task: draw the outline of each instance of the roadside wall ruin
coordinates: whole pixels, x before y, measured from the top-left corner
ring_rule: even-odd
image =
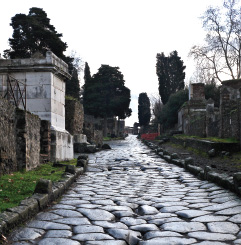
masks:
[[[30,170],[36,167],[40,162],[40,121],[39,117],[30,113],[16,108],[6,100],[1,98],[0,101],[0,167],[0,175],[5,174],[24,169]]]
[[[184,132],[184,134],[205,137],[210,137],[233,138],[239,141],[241,146],[241,79],[233,80],[223,81],[220,91],[220,108],[215,108],[214,103],[211,99],[207,100],[204,99],[203,96],[197,96],[197,94],[203,94],[200,84],[193,84],[189,92],[191,96],[189,101],[185,103],[178,113],[178,129]],[[200,101],[200,97],[202,98]]]
[[[84,113],[83,106],[79,101],[66,99],[65,102],[65,126],[67,131],[72,135],[82,134],[83,129],[84,117]]]
[[[101,120],[100,118],[96,118],[93,116],[84,114],[84,127],[83,132],[87,137],[87,141],[92,144],[94,144],[98,146],[102,146],[103,142],[103,134]]]
[[[16,135],[15,131],[16,127],[15,114],[15,107],[8,102],[7,100],[1,99],[0,100],[0,153],[0,175],[14,171],[17,171],[18,167],[17,165],[16,144]]]

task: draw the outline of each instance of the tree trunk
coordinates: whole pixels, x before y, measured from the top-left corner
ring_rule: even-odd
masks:
[[[104,119],[103,128],[103,137],[107,137],[107,118],[105,115]]]
[[[117,127],[117,137],[119,137],[120,125],[120,118],[118,116]]]

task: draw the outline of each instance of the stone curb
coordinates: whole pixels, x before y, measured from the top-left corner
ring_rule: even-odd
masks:
[[[52,186],[52,192],[49,194],[44,194],[36,193],[29,197],[21,201],[19,206],[14,207],[8,209],[0,214],[0,236],[9,233],[9,231],[18,225],[28,220],[34,216],[40,211],[44,210],[50,203],[58,199],[70,186],[79,176],[85,172],[86,168],[82,167],[77,167],[75,173],[71,174],[66,172],[63,174],[63,178],[57,182],[54,182]]]
[[[210,167],[211,166],[206,166],[204,169],[200,167],[194,165],[194,160],[190,157],[186,158],[185,160],[181,159],[178,158],[177,154],[171,154],[166,151],[159,146],[156,145],[150,142],[143,140],[141,141],[145,144],[151,149],[158,155],[165,160],[170,163],[172,163],[180,167],[184,168],[188,171],[202,180],[207,180],[217,184],[222,187],[226,189],[230,190],[241,196],[241,172],[236,173],[232,176],[230,176],[226,174],[222,174],[215,172],[215,169]]]

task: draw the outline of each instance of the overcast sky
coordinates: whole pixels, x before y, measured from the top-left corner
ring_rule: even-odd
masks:
[[[155,68],[156,62],[156,54],[164,52],[166,56],[171,52],[176,50],[186,66],[186,83],[188,84],[194,71],[194,63],[191,58],[188,58],[188,54],[192,46],[201,43],[205,36],[200,17],[210,5],[216,6],[222,4],[223,0],[127,0],[70,0],[66,1],[46,0],[10,0],[1,5],[0,22],[1,37],[0,40],[0,54],[4,50],[8,48],[8,39],[12,36],[13,30],[9,25],[11,18],[18,13],[28,14],[30,7],[37,7],[42,8],[47,14],[51,24],[55,26],[56,31],[63,34],[62,40],[68,44],[67,56],[73,50],[77,52],[84,62],[88,62],[92,75],[96,73],[101,64],[107,64],[111,66],[118,66],[123,74],[126,82],[126,86],[131,89],[132,98],[131,107],[133,111],[133,115],[128,119],[126,119],[126,125],[132,126],[134,122],[138,122],[138,95],[142,92],[147,92],[149,96],[158,93],[158,81]]]

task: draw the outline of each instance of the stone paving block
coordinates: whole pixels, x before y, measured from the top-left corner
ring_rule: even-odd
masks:
[[[115,238],[116,239],[124,240],[128,242],[128,244],[130,244],[129,240],[131,239],[133,242],[135,238],[136,243],[138,243],[138,241],[139,241],[141,237],[141,233],[139,232],[137,232],[129,230],[123,229],[118,229],[112,228],[107,230],[108,234]]]
[[[208,229],[212,232],[223,233],[235,234],[238,233],[239,229],[238,225],[234,224],[230,222],[212,222],[207,224]]]
[[[201,240],[219,241],[231,241],[235,240],[236,237],[234,235],[230,234],[215,233],[211,232],[191,232],[187,234],[189,235],[187,236],[191,237]]]
[[[182,237],[182,235],[176,232],[168,231],[151,231],[146,233],[145,232],[144,239],[147,240],[158,237]]]
[[[184,218],[193,218],[209,214],[211,213],[207,211],[195,210],[191,210],[191,209],[189,210],[184,210],[176,212],[176,214]]]
[[[24,241],[33,240],[40,237],[44,234],[44,230],[43,229],[31,228],[22,228],[17,234],[12,236],[11,239],[11,240],[16,241]]]
[[[115,219],[115,216],[109,212],[104,210],[96,209],[90,209],[82,208],[78,208],[78,211],[87,217],[88,219],[96,221],[110,221]]]
[[[196,217],[198,218],[193,218],[192,221],[199,222],[214,222],[221,221],[225,221],[229,218],[228,216],[214,215],[203,215],[205,216]]]
[[[157,214],[159,211],[154,207],[147,205],[143,205],[139,207],[137,211],[139,213],[137,214],[144,215],[148,215]]]
[[[126,245],[128,244],[124,241],[120,240],[114,240],[116,241],[110,240],[104,240],[102,241],[91,241],[93,242],[89,241],[84,244],[87,245]]]
[[[174,222],[182,222],[183,220],[179,218],[175,217],[170,217],[172,218],[166,218],[158,219],[148,220],[149,225],[150,224],[154,224],[158,226],[159,226],[165,223]]]
[[[72,217],[70,218],[66,218],[58,219],[54,220],[54,222],[62,224],[73,225],[89,225],[90,223],[90,222],[87,218],[83,217],[77,218]]]
[[[142,219],[138,219],[131,217],[124,217],[120,219],[120,222],[124,223],[129,226],[140,225],[140,224],[144,224],[148,223],[146,221]]]
[[[161,227],[163,230],[167,230],[176,232],[185,233],[193,231],[204,231],[206,230],[206,226],[203,224],[199,222],[169,222],[171,223],[166,223],[161,226]]]
[[[73,232],[76,234],[93,233],[104,233],[104,229],[100,226],[90,225],[77,225],[79,226],[75,226],[73,229]]]
[[[72,239],[60,238],[45,238],[41,240],[38,244],[39,245],[51,245],[49,244],[54,245],[80,245],[79,242],[71,240]]]
[[[110,228],[115,228],[124,229],[128,229],[128,227],[124,224],[120,222],[116,222],[100,221],[93,221],[92,224],[99,226],[100,226],[107,229]]]
[[[74,210],[62,209],[55,209],[57,210],[53,210],[52,212],[58,215],[65,217],[75,217],[73,218],[78,217],[83,217],[83,215],[79,212]]]
[[[78,234],[72,237],[72,239],[82,242],[85,241],[90,241],[107,240],[114,240],[114,238],[113,237],[106,234],[100,233],[86,233],[84,234]]]
[[[191,239],[193,238],[187,239],[189,238],[170,237],[166,237],[164,238],[157,238],[151,239],[147,241],[142,241],[138,244],[141,245],[159,245],[176,244],[192,244],[196,242],[196,239]]]
[[[235,207],[226,209],[216,212],[216,214],[221,215],[228,215],[241,214],[241,206],[239,206]]]
[[[131,226],[130,229],[133,230],[142,232],[146,232],[150,231],[159,230],[157,226],[153,224],[143,224],[139,225]]]
[[[53,223],[55,222],[43,221],[30,221],[32,222],[28,223],[28,227],[33,228],[35,228],[47,230],[54,230],[52,229],[59,230],[71,230],[71,227],[67,225],[63,224]]]
[[[44,238],[68,238],[72,236],[72,232],[68,230],[50,230],[45,234]]]
[[[49,213],[43,212],[42,212],[38,214],[37,213],[36,218],[37,220],[50,221],[57,219],[59,219],[63,218],[62,216],[48,212]]]

